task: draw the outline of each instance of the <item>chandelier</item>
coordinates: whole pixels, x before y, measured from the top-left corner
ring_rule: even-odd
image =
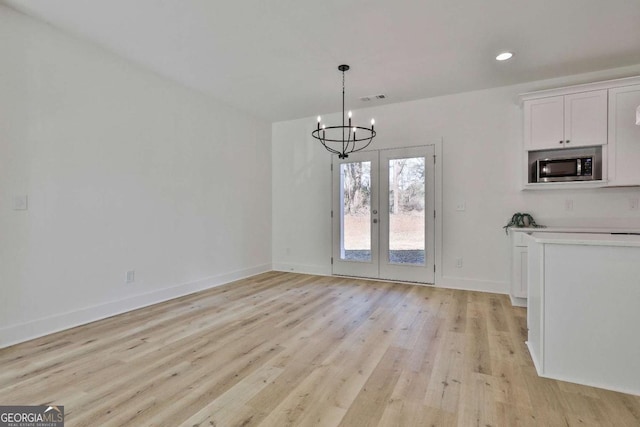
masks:
[[[338,66],[338,70],[342,72],[342,126],[326,126],[319,115],[317,119],[317,129],[312,132],[312,136],[320,141],[325,148],[327,150],[333,154],[337,154],[340,159],[345,159],[351,153],[363,150],[368,146],[376,135],[374,128],[375,120],[371,119],[371,127],[352,126],[352,112],[348,111],[348,123],[345,125],[345,78],[344,73],[350,69],[349,65],[342,65]]]

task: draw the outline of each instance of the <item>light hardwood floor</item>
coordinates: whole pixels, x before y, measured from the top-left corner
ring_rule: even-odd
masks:
[[[175,426],[439,426],[640,426],[640,397],[540,378],[536,374],[524,343],[526,331],[525,309],[512,307],[506,296],[372,281],[272,272],[0,350],[0,404],[64,404],[67,426],[150,425]]]

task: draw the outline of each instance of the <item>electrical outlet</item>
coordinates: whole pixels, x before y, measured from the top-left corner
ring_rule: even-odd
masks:
[[[28,196],[26,195],[17,195],[13,197],[13,210],[27,210],[28,208]]]
[[[126,272],[125,279],[125,283],[133,283],[135,280],[135,270],[130,270]]]
[[[456,258],[456,268],[462,268],[463,266],[463,258]]]
[[[465,211],[466,209],[466,203],[463,201],[456,204],[456,211]]]
[[[565,202],[565,210],[568,211],[573,211],[574,203],[572,199],[566,199]]]
[[[639,199],[634,197],[629,199],[629,209],[633,211],[638,210],[639,208]]]

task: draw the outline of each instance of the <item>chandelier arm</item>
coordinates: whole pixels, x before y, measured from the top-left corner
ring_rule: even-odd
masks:
[[[348,153],[353,153],[361,151],[367,148],[371,141],[370,140],[367,144],[360,148],[356,149],[353,150]]]
[[[341,154],[340,152],[326,145],[326,141],[324,138],[320,137],[320,131],[319,129],[317,130],[312,132],[312,137],[319,140],[326,150],[334,154]]]
[[[346,143],[344,138],[343,136],[342,142],[342,153],[340,154],[344,154],[347,152],[347,148],[349,143],[350,135],[347,129],[347,138]],[[343,135],[345,130],[343,126]]]
[[[333,154],[341,155],[342,153],[326,145],[325,141],[321,139],[320,140],[322,144],[325,148],[325,149]]]
[[[375,137],[377,133],[369,128],[358,126],[353,126],[349,128],[351,129],[354,127],[357,129],[360,129],[367,132],[373,136],[369,136],[361,138],[356,138],[355,141],[358,142],[362,141],[366,141],[373,137]],[[317,130],[312,131],[312,136],[316,139],[321,140],[321,139],[327,142],[334,142],[341,143],[344,141],[341,139],[333,139],[329,137],[325,137],[319,136],[322,134]],[[342,126],[330,126],[320,130],[321,132],[324,131],[328,132],[331,130],[338,130],[342,129]]]
[[[372,140],[375,135],[374,133],[369,139],[367,143],[362,147],[358,149],[353,149],[355,150],[350,151],[350,153],[357,152],[366,149],[370,144]]]
[[[333,154],[339,155],[343,155],[339,151],[332,149],[326,146],[324,147],[328,150],[327,151]]]
[[[356,146],[356,144],[357,140],[355,135],[354,133],[354,138],[352,142],[352,147],[353,148],[349,149],[349,144],[347,144],[347,149],[349,153],[353,152]]]
[[[351,129],[349,128],[347,128],[347,134],[348,136],[345,148],[343,150],[343,155],[348,153],[352,151],[349,150],[349,145],[351,142],[352,142],[353,144],[355,147],[355,133],[353,142],[352,141],[351,139]]]

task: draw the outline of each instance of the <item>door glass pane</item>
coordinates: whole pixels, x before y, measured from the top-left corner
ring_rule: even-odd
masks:
[[[341,184],[340,188],[341,210],[340,214],[341,226],[341,260],[371,262],[371,161],[363,162],[344,163],[340,165]]]
[[[413,158],[393,159],[389,161],[389,250],[388,259],[390,263],[401,264],[411,264],[424,265],[425,261],[425,157],[415,157]]]

